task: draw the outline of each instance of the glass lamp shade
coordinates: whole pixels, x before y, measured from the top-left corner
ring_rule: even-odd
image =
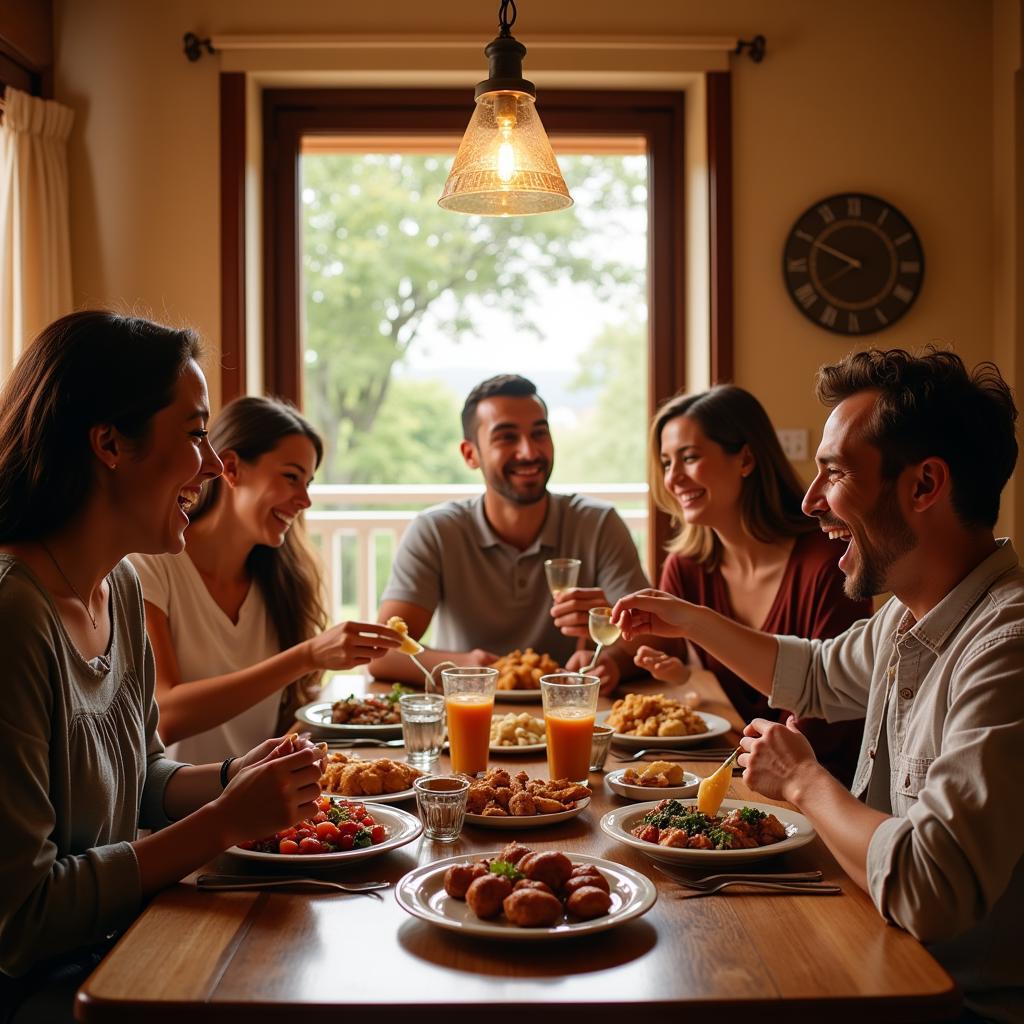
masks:
[[[515,91],[497,91],[480,94],[438,204],[444,209],[465,214],[492,216],[520,216],[556,211],[570,207],[573,203],[556,161],[531,95]]]

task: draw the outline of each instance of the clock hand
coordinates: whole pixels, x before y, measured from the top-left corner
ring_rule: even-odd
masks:
[[[816,247],[844,261],[852,268],[857,269],[861,269],[861,262],[858,260],[845,254],[823,242],[816,240],[812,244],[812,248]]]
[[[836,272],[821,280],[822,285],[829,284],[848,273],[855,268],[853,264],[848,264]],[[859,264],[858,262],[857,268],[859,268]]]

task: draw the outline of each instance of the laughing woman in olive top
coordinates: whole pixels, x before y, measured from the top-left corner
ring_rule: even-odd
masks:
[[[655,502],[679,526],[660,580],[660,589],[770,633],[816,639],[836,636],[857,620],[871,615],[871,603],[848,599],[843,590],[844,577],[837,565],[843,546],[829,540],[800,509],[803,489],[783,452],[767,414],[754,396],[737,386],[721,385],[701,394],[673,397],[655,415],[650,436],[650,475]],[[803,718],[798,725],[812,743],[819,760],[846,785],[851,782],[863,730],[862,720],[835,723]],[[789,713],[769,708],[767,699],[702,650],[701,663],[713,673],[745,722],[757,717],[785,721]],[[640,647],[636,662],[664,682],[683,683],[689,674],[681,648],[663,644],[660,649]]]
[[[241,840],[268,834],[308,815],[319,792],[319,751],[306,741],[268,740],[231,763],[187,765],[167,759],[157,729],[153,659],[146,636],[142,595],[135,572],[124,557],[130,552],[180,551],[191,505],[203,482],[218,476],[222,466],[205,436],[208,401],[195,334],[101,311],[73,313],[49,326],[25,351],[0,395],[0,780],[0,1008],[30,1022],[70,1016],[71,997],[103,945],[140,911],[145,900]],[[139,839],[139,828],[155,830]]]

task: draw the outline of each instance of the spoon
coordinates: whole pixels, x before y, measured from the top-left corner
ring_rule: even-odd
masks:
[[[583,674],[589,673],[594,669],[604,645],[603,643],[598,642],[594,656],[591,662],[582,671]]]

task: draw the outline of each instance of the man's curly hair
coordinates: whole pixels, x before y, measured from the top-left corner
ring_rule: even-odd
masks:
[[[1018,452],[1015,428],[1017,413],[1011,390],[993,362],[982,362],[970,374],[958,354],[929,346],[921,356],[900,349],[863,351],[849,354],[837,363],[820,367],[816,380],[816,395],[829,408],[864,390],[876,390],[879,395],[867,427],[866,439],[881,451],[883,476],[893,480],[904,468],[930,457],[942,458],[950,468],[953,508],[964,526],[992,528],[997,520],[1001,493],[1014,468]]]

